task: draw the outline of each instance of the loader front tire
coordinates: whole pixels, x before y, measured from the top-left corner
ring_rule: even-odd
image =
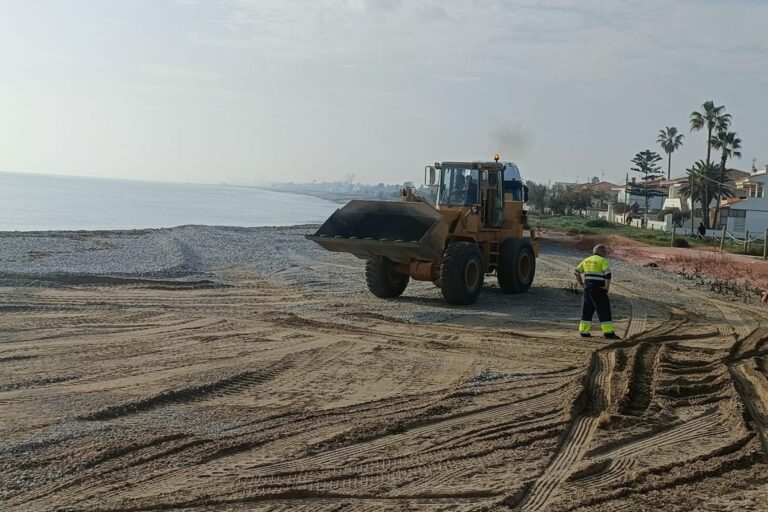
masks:
[[[368,287],[371,293],[380,298],[392,298],[400,296],[408,285],[409,280],[409,276],[397,273],[394,268],[394,264],[389,258],[382,256],[376,256],[367,260],[365,269],[366,281]]]
[[[535,273],[536,265],[535,254],[529,240],[522,238],[508,238],[501,244],[497,274],[498,282],[501,289],[507,293],[522,293],[527,291],[532,285]]]
[[[482,254],[480,250],[475,244],[467,242],[454,242],[445,251],[440,270],[440,283],[443,296],[447,303],[458,305],[465,305],[475,303],[483,284],[484,272]]]

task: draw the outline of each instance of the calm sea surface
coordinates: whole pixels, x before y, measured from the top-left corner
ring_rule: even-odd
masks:
[[[128,229],[170,227],[188,224],[231,226],[272,226],[317,223],[325,220],[340,205],[312,197],[241,187],[136,181],[0,172],[0,231]]]

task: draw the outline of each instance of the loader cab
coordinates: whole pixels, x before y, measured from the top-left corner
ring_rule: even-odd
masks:
[[[498,229],[503,226],[505,214],[504,201],[506,195],[516,186],[505,178],[505,164],[494,162],[445,162],[429,166],[424,174],[432,179],[437,188],[436,206],[440,209],[464,209],[471,206],[471,212],[480,216],[480,222],[485,229]],[[513,194],[522,201],[523,189],[519,179],[519,172],[513,172],[511,176],[519,186]]]
[[[480,171],[477,169],[472,169],[456,167],[444,167],[440,169],[436,203],[437,205],[448,206],[471,206],[477,204],[480,196]]]

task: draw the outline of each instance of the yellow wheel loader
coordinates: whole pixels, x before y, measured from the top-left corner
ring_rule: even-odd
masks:
[[[508,293],[526,292],[533,282],[538,252],[534,229],[527,238],[523,232],[528,219],[524,206],[528,199],[528,191],[522,182],[517,166],[510,162],[499,162],[497,155],[494,162],[443,162],[425,167],[425,183],[436,188],[435,207],[408,188],[401,190],[401,201],[354,200],[335,212],[314,234],[306,237],[330,251],[350,253],[366,261],[365,272],[368,288],[376,297],[387,298],[401,296],[410,279],[432,282],[441,289],[444,298],[449,304],[474,304],[482,288],[484,276],[495,273],[501,289]]]

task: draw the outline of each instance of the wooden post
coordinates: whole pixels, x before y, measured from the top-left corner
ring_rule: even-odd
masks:
[[[749,233],[748,229],[745,233],[744,248],[744,254],[746,254],[748,253],[749,245]]]
[[[764,233],[764,239],[763,237],[764,242],[763,247],[763,260],[764,260],[768,259],[768,229],[766,229]]]
[[[674,247],[675,238],[676,230],[676,226],[673,225],[672,230],[671,243],[671,247]]]
[[[721,241],[720,246],[720,252],[722,252],[723,251],[726,234],[726,226],[723,226]]]

